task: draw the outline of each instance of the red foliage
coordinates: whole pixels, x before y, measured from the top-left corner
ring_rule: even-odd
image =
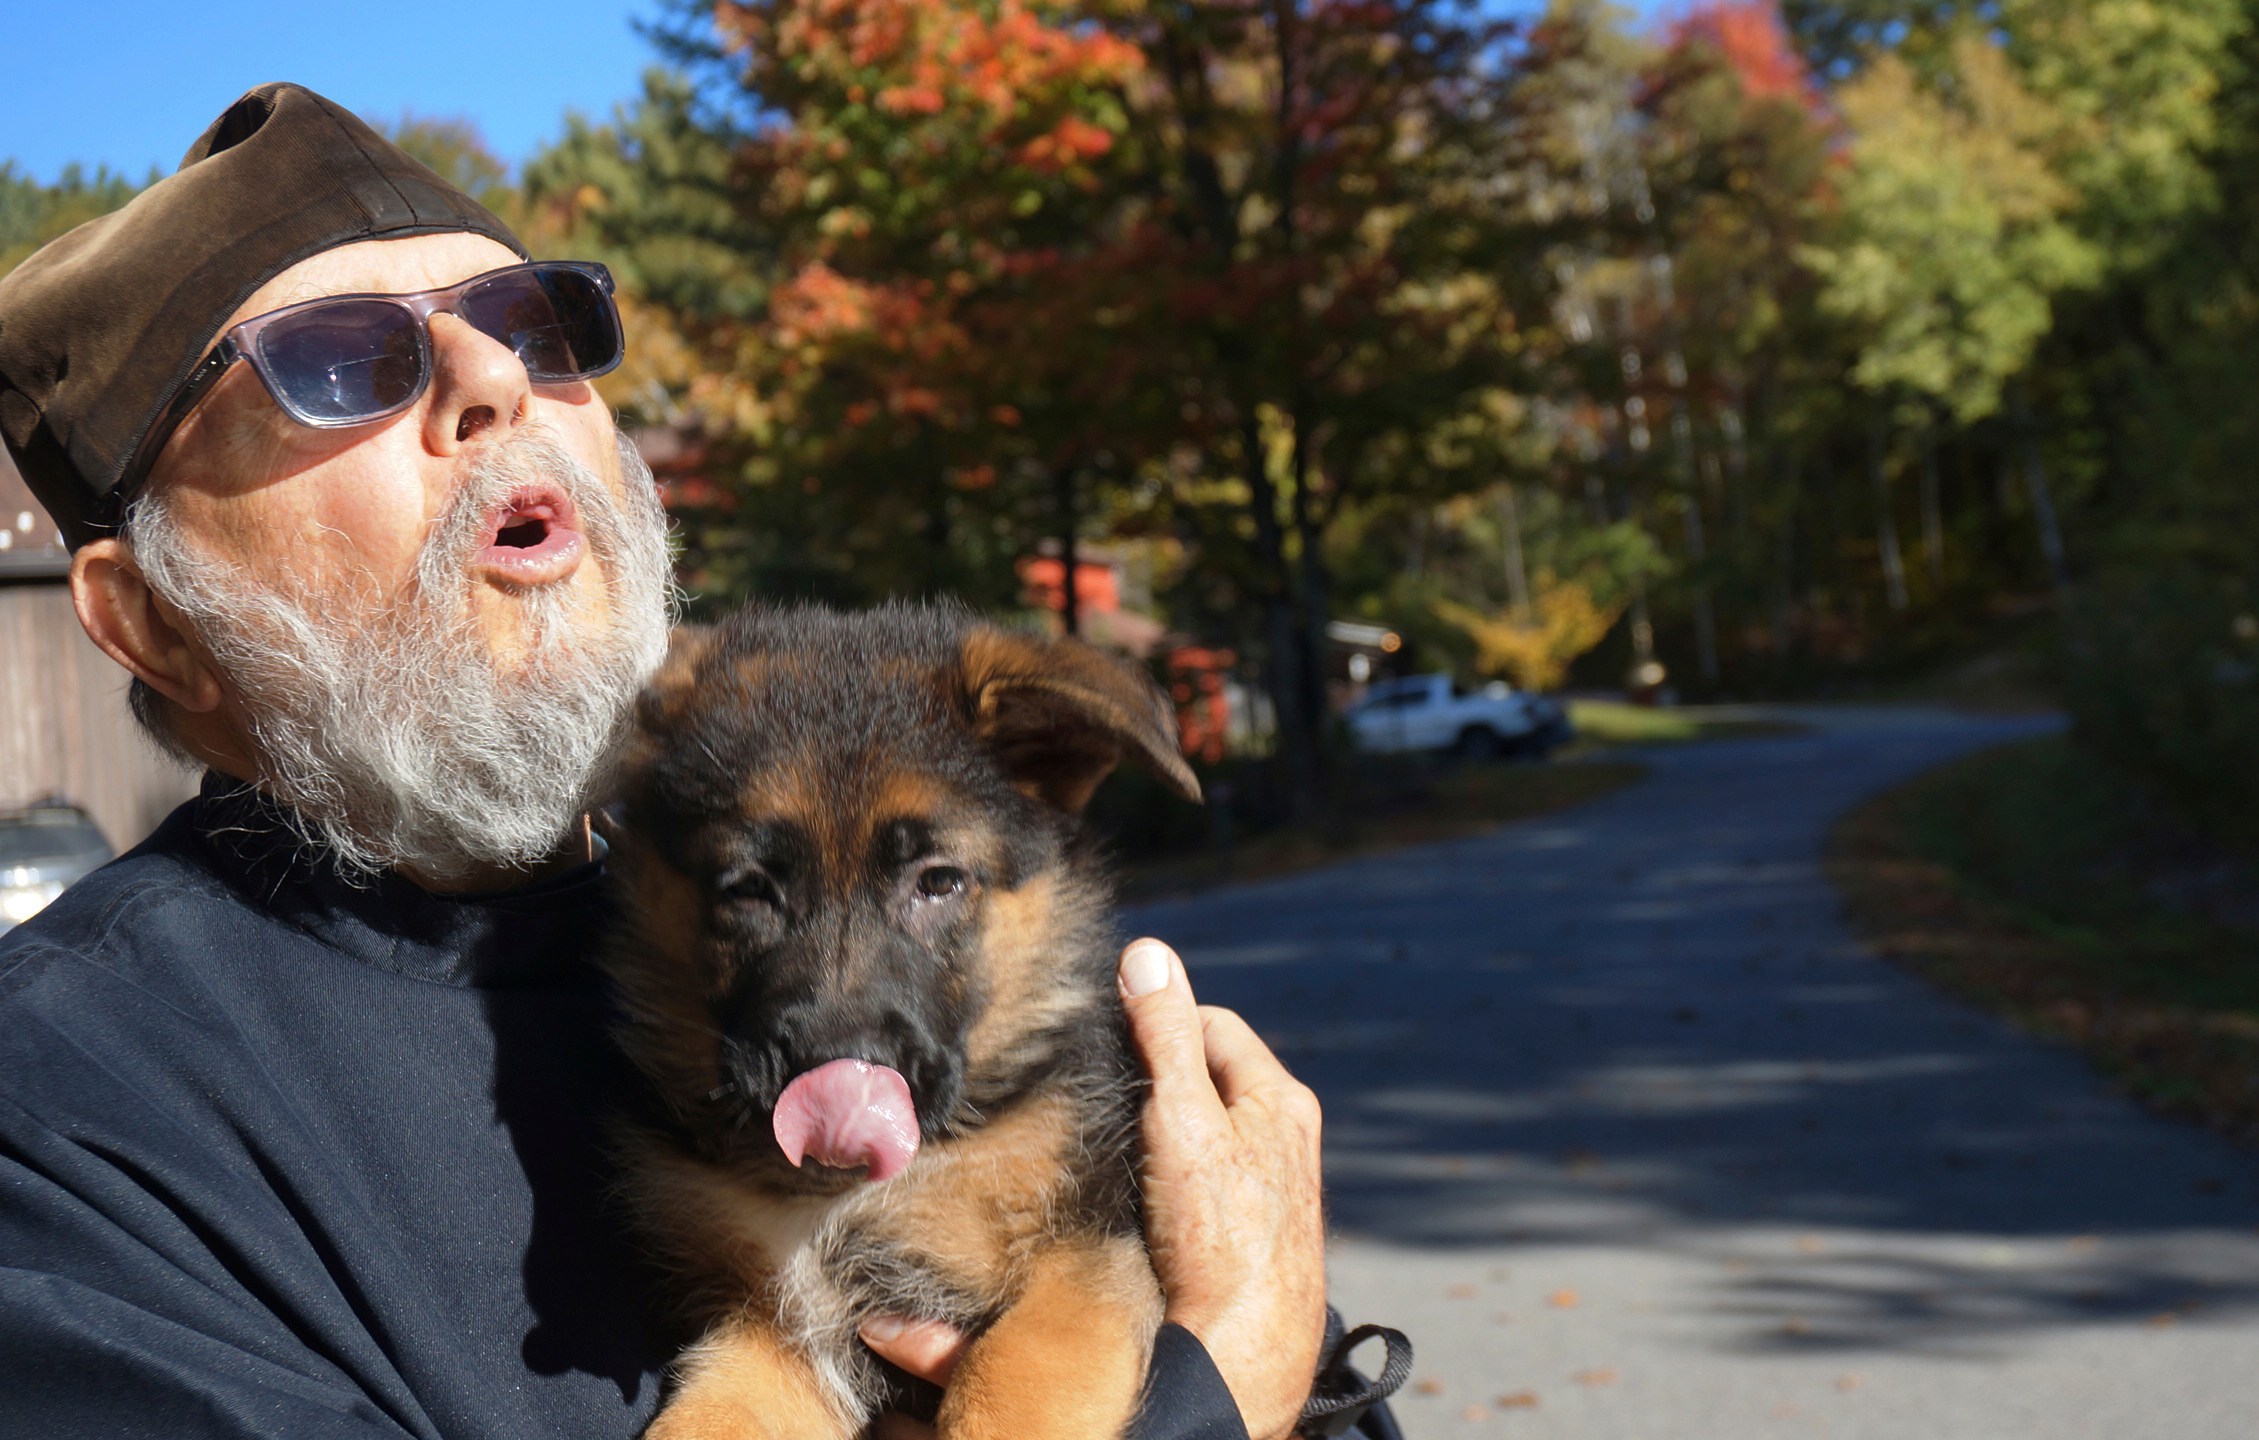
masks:
[[[1780,17],[1777,0],[1718,0],[1695,7],[1671,27],[1668,45],[1676,52],[1698,43],[1714,49],[1736,75],[1745,94],[1752,100],[1788,99],[1815,109],[1820,101],[1817,90]]]

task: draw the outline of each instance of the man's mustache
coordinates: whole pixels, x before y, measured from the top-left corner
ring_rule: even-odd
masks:
[[[422,582],[459,583],[491,541],[491,516],[521,488],[532,483],[553,486],[562,491],[575,509],[576,523],[600,561],[617,553],[622,515],[618,503],[601,476],[571,453],[552,429],[531,424],[511,438],[478,447],[461,462],[452,497],[428,531],[418,556],[417,573]]]

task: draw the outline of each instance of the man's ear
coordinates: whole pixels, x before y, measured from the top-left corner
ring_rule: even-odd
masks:
[[[961,681],[975,731],[1000,755],[1008,773],[1024,792],[1070,814],[1079,814],[1126,750],[1179,794],[1197,803],[1202,797],[1198,781],[1178,751],[1175,718],[1165,696],[1147,676],[1077,640],[1052,641],[978,625],[967,633],[960,652]]]
[[[220,678],[200,649],[191,642],[168,606],[157,597],[135,563],[130,546],[114,536],[86,542],[72,557],[69,581],[77,617],[89,638],[116,662],[174,704],[199,715],[217,710],[223,700]]]

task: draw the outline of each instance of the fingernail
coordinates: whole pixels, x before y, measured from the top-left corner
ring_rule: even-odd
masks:
[[[1169,981],[1172,955],[1168,947],[1158,941],[1142,940],[1132,944],[1125,952],[1120,963],[1120,982],[1125,994],[1133,998],[1146,996],[1165,988]]]
[[[896,1340],[908,1330],[909,1322],[901,1317],[882,1314],[865,1319],[858,1328],[866,1340],[882,1344]]]

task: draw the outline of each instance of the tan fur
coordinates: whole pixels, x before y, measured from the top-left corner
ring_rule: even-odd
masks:
[[[1017,1303],[969,1349],[952,1381],[938,1419],[938,1431],[952,1440],[1079,1440],[1120,1435],[1134,1414],[1161,1308],[1161,1295],[1142,1246],[1131,1240],[1051,1249],[1040,1257]]]
[[[702,1383],[701,1413],[732,1413],[711,1393],[723,1379],[699,1380],[705,1352],[743,1346],[778,1348],[803,1358],[811,1384],[832,1409],[852,1414],[858,1400],[851,1378],[808,1358],[852,1335],[859,1317],[821,1275],[822,1253],[851,1234],[856,1246],[888,1246],[914,1252],[953,1289],[1000,1316],[972,1354],[996,1338],[1010,1360],[991,1361],[976,1392],[987,1398],[945,1409],[941,1434],[1103,1440],[1126,1425],[1161,1313],[1161,1297],[1141,1243],[1066,1238],[1052,1224],[1071,1134],[1071,1101],[1058,1097],[1034,1101],[964,1140],[928,1146],[908,1172],[880,1190],[857,1190],[837,1199],[782,1199],[648,1137],[629,1141],[636,1207],[666,1240],[691,1301],[718,1321],[682,1369],[685,1398]],[[760,1378],[760,1369],[730,1369],[715,1373]],[[1061,1428],[1024,1428],[1047,1415]]]
[[[621,1040],[666,1112],[620,1122],[623,1189],[706,1334],[679,1362],[677,1390],[649,1432],[657,1440],[842,1440],[861,1431],[886,1390],[857,1326],[880,1311],[948,1321],[975,1334],[938,1417],[943,1440],[1110,1440],[1130,1422],[1163,1310],[1161,1293],[1138,1232],[1135,1172],[1136,1076],[1114,997],[1104,877],[1062,820],[1036,820],[999,782],[1070,818],[1125,751],[1193,795],[1165,700],[1141,673],[1090,650],[968,625],[950,662],[877,656],[868,669],[843,673],[832,649],[747,648],[742,621],[681,639],[643,703],[625,771],[634,801],[613,853],[628,920],[608,959],[628,1013]],[[783,901],[747,891],[740,846],[790,829],[757,864],[834,908],[790,911],[799,936],[821,936],[823,969],[794,972],[787,1002],[809,1008],[910,992],[948,1016],[963,1083],[944,1093],[910,1168],[881,1186],[789,1165],[767,1132],[778,1078],[744,1078],[750,1061],[722,1044],[774,960]],[[970,907],[930,969],[902,969],[900,935],[931,935],[903,905],[925,855],[973,878],[946,903]],[[930,707],[870,705],[887,723],[832,723],[861,703],[841,675],[877,676],[893,701],[914,685],[929,691]],[[763,729],[762,694],[809,698],[790,723]],[[945,724],[961,757],[942,765],[914,741]],[[915,827],[925,848],[901,862],[886,860],[899,824]],[[968,783],[967,742],[1002,774]],[[643,777],[663,770],[671,787],[643,788]]]
[[[1159,777],[1189,800],[1200,799],[1199,783],[1174,745],[1175,723],[1166,701],[1148,679],[1094,648],[1056,646],[1026,635],[983,627],[967,635],[960,654],[961,682],[974,703],[977,730],[1010,760],[1024,792],[1070,813],[1080,813],[1128,745]]]
[[[793,1352],[774,1331],[753,1318],[718,1326],[679,1361],[680,1387],[673,1400],[646,1431],[647,1440],[850,1440],[856,1429],[828,1404],[808,1360]]]
[[[997,1068],[1019,1038],[1054,1024],[1075,998],[1060,985],[1055,953],[1062,940],[1059,887],[1052,876],[1038,876],[1017,890],[987,897],[981,944],[989,993],[988,1005],[967,1036],[968,1057],[975,1071]]]

